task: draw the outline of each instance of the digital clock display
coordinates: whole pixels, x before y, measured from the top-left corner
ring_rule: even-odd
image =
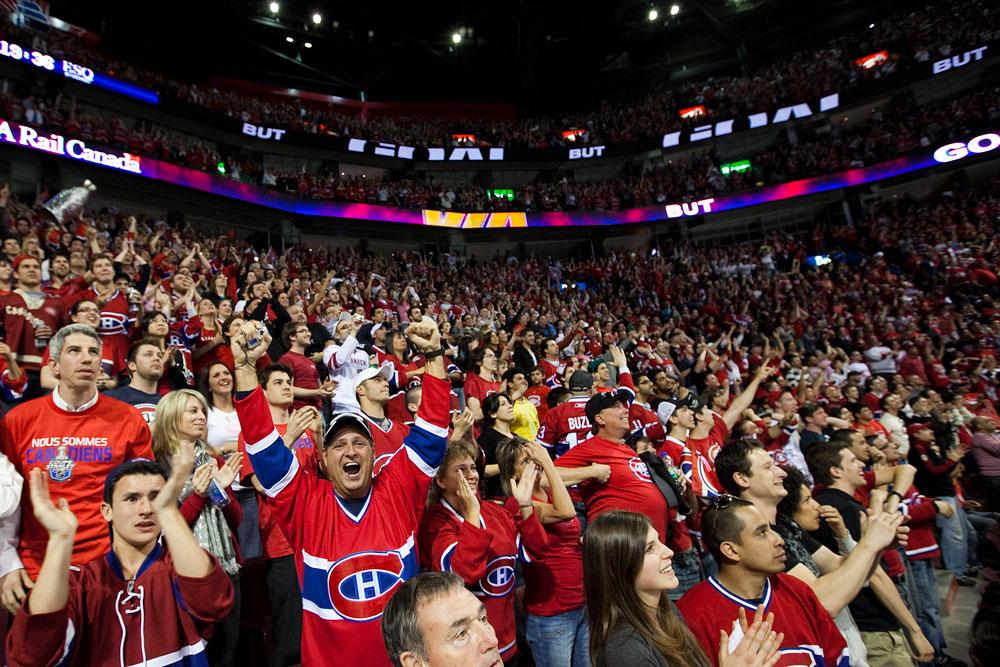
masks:
[[[32,50],[4,40],[0,40],[0,56],[14,60],[56,73],[84,84],[92,85],[134,98],[153,105],[158,105],[158,94],[154,91],[126,82],[93,70],[88,67],[63,59],[59,59],[44,53]]]

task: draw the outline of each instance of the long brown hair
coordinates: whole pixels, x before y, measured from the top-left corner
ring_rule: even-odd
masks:
[[[593,665],[605,665],[608,636],[620,625],[630,626],[672,666],[689,667],[702,667],[709,664],[707,657],[665,593],[660,596],[654,622],[634,586],[643,563],[648,529],[653,525],[645,515],[624,511],[613,511],[601,515],[589,525],[584,538],[584,581],[588,607],[591,661]]]

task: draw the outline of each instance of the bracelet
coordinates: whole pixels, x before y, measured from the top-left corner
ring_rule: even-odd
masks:
[[[425,358],[426,359],[430,359],[442,356],[446,353],[446,349],[443,347],[439,348],[439,349],[428,352],[423,353]]]
[[[533,508],[533,503],[526,504],[520,504],[519,502],[519,508],[522,509]]]
[[[890,497],[895,495],[895,496],[901,500],[903,498],[901,494],[894,490],[894,491],[889,492],[887,495],[887,499]]]

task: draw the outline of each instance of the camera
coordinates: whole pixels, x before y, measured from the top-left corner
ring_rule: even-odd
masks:
[[[263,341],[267,333],[267,329],[265,325],[261,324],[257,330],[256,335],[247,340],[247,345],[248,349],[252,349],[258,347]]]

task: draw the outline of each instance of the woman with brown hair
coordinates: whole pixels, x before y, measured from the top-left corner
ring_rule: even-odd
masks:
[[[514,436],[499,443],[496,452],[503,492],[507,499],[505,505],[512,516],[520,512],[520,503],[514,496],[514,489],[533,468],[543,472],[547,484],[543,485],[541,475],[536,475],[530,498],[536,514],[546,533],[547,543],[542,560],[524,563],[523,568],[525,583],[524,600],[526,635],[536,667],[585,667],[590,664],[589,643],[583,583],[582,550],[580,544],[580,526],[568,491],[562,482],[551,458],[542,445]]]
[[[656,531],[647,517],[634,512],[612,511],[599,516],[589,525],[584,538],[584,581],[589,614],[591,662],[597,667],[626,663],[631,667],[705,667],[714,663],[722,667],[771,667],[778,661],[781,636],[771,630],[772,614],[765,619],[759,607],[752,624],[748,624],[742,609],[738,618],[741,640],[722,633],[717,660],[710,660],[687,627],[665,592],[680,585],[671,564],[672,551],[660,542]]]

